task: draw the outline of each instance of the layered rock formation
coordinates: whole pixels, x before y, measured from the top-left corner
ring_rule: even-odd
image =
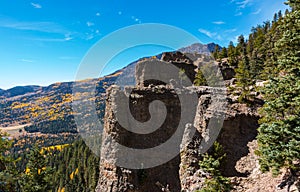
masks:
[[[233,191],[276,191],[276,185],[280,179],[274,179],[268,174],[262,174],[259,170],[258,158],[254,153],[257,148],[256,138],[259,118],[257,111],[259,106],[249,107],[245,104],[238,103],[235,96],[226,93],[226,88],[218,87],[177,87],[172,84],[159,81],[148,81],[145,74],[148,69],[149,61],[142,61],[136,65],[136,80],[137,84],[136,88],[122,90],[119,86],[114,86],[108,89],[107,94],[105,119],[100,168],[100,176],[96,192],[106,191],[117,192],[145,192],[178,191],[192,192],[200,189],[206,177],[199,168],[200,154],[206,151],[215,139],[222,144],[227,155],[225,164],[222,168],[223,175],[232,179]],[[125,124],[119,122],[118,113],[124,114],[122,119],[130,119],[131,114],[135,120],[144,123],[150,120],[154,114],[163,114],[164,109],[159,107],[151,109],[151,102],[158,100],[164,103],[166,112],[165,120],[159,128],[147,134],[137,134],[131,127],[135,127],[136,123],[125,123],[126,127],[121,126]],[[162,55],[161,61],[183,68],[187,75],[192,81],[195,68],[195,59],[180,53],[170,53]],[[151,154],[145,154],[141,157],[128,155],[123,146],[133,149],[144,149],[153,148],[164,143],[177,133],[179,128],[180,142],[175,142],[170,151]],[[180,98],[181,94],[197,96],[197,103],[182,127],[177,127],[182,118]],[[168,161],[153,167],[147,167],[146,163],[141,163],[138,159],[156,159],[158,162],[175,151],[176,155]],[[225,79],[230,80],[233,75],[230,67],[224,63],[220,66],[223,77],[226,70],[230,73]],[[118,107],[123,102],[128,102],[129,111],[124,111]],[[135,164],[135,168],[122,166]],[[265,179],[269,184],[263,184]]]

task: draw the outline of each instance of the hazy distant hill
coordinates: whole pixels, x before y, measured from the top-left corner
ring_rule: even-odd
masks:
[[[35,92],[43,88],[39,86],[18,86],[7,90],[2,90],[1,88],[0,92],[0,96],[7,97],[12,97],[20,95],[23,95],[29,93]]]

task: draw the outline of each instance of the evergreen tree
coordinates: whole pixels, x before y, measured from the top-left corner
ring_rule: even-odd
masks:
[[[278,13],[278,19],[281,19],[283,15],[282,16],[282,12],[281,9]]]
[[[8,133],[3,133],[0,129],[0,191],[11,192],[19,191],[18,190],[18,184],[19,174],[16,168],[16,163],[17,161],[13,159],[12,155],[10,154],[10,150],[12,146],[12,140],[8,140]]]
[[[248,54],[250,58],[250,64],[249,62],[250,68],[250,73],[251,79],[255,80],[260,79],[262,73],[264,68],[264,64],[266,52],[266,48],[263,45],[266,38],[265,37],[264,28],[263,26],[259,26],[256,28],[256,32],[257,33],[253,34],[253,48],[250,50],[248,50]],[[249,39],[248,45],[250,44],[250,40]]]
[[[53,185],[53,170],[48,166],[48,162],[46,157],[42,154],[41,154],[40,150],[36,145],[30,152],[28,156],[28,160],[27,167],[24,173],[22,173],[20,182],[22,191],[41,192],[45,192],[53,190],[54,186]]]
[[[226,154],[225,154],[222,146],[217,142],[215,142],[213,146],[210,150],[209,153],[206,153],[202,155],[203,159],[200,161],[199,166],[200,164],[200,169],[208,175],[209,175],[205,180],[204,185],[201,190],[197,191],[198,192],[218,192],[223,191],[221,192],[226,192],[231,190],[231,186],[230,181],[229,179],[223,176],[220,170],[222,166],[223,163],[224,165],[224,159],[226,158]]]
[[[273,23],[277,22],[278,20],[278,16],[276,12],[273,17]]]
[[[229,43],[228,50],[228,61],[230,65],[235,66],[236,66],[238,62],[237,63],[238,59],[238,56],[237,51],[232,41]]]
[[[279,28],[283,34],[279,40],[275,43],[275,51],[278,55],[278,59],[276,64],[278,73],[275,77],[270,80],[268,84],[264,89],[265,104],[262,110],[263,117],[260,125],[258,138],[259,146],[258,154],[260,155],[260,163],[262,171],[267,171],[271,170],[275,175],[279,173],[281,168],[287,168],[293,177],[299,171],[300,151],[300,67],[300,19],[300,0],[289,0],[287,3],[293,10],[285,16],[279,26]]]
[[[265,23],[264,21],[263,30],[264,34],[266,34],[270,31],[271,27],[271,25],[270,21],[266,21]]]
[[[216,44],[213,54],[213,56],[215,60],[219,59],[220,53],[220,47],[217,45]]]
[[[194,85],[199,86],[206,86],[207,84],[206,80],[202,72],[200,71],[202,70],[198,70],[198,71],[195,78],[194,83]]]
[[[264,59],[258,50],[253,50],[251,54],[251,59],[249,63],[250,67],[250,76],[253,81],[258,80],[256,79],[260,79],[261,75],[264,68]]]
[[[242,59],[241,60],[238,64],[238,68],[234,71],[236,71],[237,87],[240,89],[241,93],[239,98],[239,102],[244,102],[249,100],[250,98],[250,87],[253,83],[251,78],[249,64],[249,59],[247,55],[246,47],[246,43],[243,35],[241,35],[238,40],[239,41],[238,48],[242,55]]]
[[[287,8],[285,11],[285,15],[286,15],[290,12],[289,11]]]
[[[227,58],[228,56],[228,52],[226,47],[223,47],[220,54],[219,58],[222,59],[223,58]]]
[[[254,48],[254,44],[256,32],[255,33],[251,33],[249,36],[249,39],[247,45],[247,53],[251,53],[250,54],[253,52]]]
[[[265,36],[264,42],[262,46],[263,48],[265,57],[263,61],[264,62],[263,71],[260,75],[260,78],[264,80],[268,80],[269,79],[278,73],[277,68],[277,58],[278,54],[276,49],[274,49],[275,45],[275,41],[276,43],[282,36],[282,31],[279,27],[281,20],[275,23],[274,22],[271,28]]]

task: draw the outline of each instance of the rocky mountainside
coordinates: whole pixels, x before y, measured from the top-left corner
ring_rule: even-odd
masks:
[[[187,47],[179,49],[178,51],[182,52],[183,53],[192,53],[205,54],[209,54],[214,51],[216,46],[218,45],[214,43],[210,43],[205,45],[198,43],[194,43],[196,44],[193,44]],[[221,51],[221,46],[219,46],[220,48]]]

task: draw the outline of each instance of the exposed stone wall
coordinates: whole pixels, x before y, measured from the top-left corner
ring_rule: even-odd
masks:
[[[149,62],[154,61],[155,61],[169,65],[171,65],[175,66],[184,71],[186,75],[190,82],[194,83],[196,73],[197,65],[195,61],[201,56],[197,55],[189,54],[185,54],[178,52],[166,52],[168,53],[163,53],[161,59],[159,60],[150,58],[139,62],[136,66],[136,71],[135,73],[137,86],[140,87],[147,87],[150,85],[166,85],[166,82],[163,82],[156,80],[157,78],[149,80],[147,79],[147,75],[151,75],[154,74],[162,77],[168,75],[169,75],[167,70],[165,71],[158,69],[152,65],[149,65]],[[174,74],[172,75],[177,75],[177,79],[178,78],[180,74],[178,73],[179,74]],[[163,65],[162,68],[164,67]],[[161,79],[163,78],[158,78]]]
[[[166,141],[176,130],[180,116],[180,103],[177,96],[173,91],[166,89],[162,89],[158,90],[153,88],[146,88],[134,89],[128,97],[131,112],[136,120],[143,122],[149,120],[150,116],[148,109],[149,109],[149,104],[154,100],[158,100],[163,101],[168,111],[166,119],[162,127],[150,134],[146,135],[135,134],[127,130],[120,125],[117,120],[113,109],[117,106],[116,100],[115,100],[118,94],[124,94],[118,87],[112,87],[107,91],[108,95],[106,103],[106,109],[104,129],[106,134],[108,134],[119,143],[128,147],[141,149],[155,147]],[[97,191],[109,191],[118,192],[122,191],[135,192],[157,192],[162,191],[162,187],[166,187],[171,191],[181,191],[179,173],[180,155],[178,155],[167,163],[153,168],[136,170],[132,169],[127,169],[116,166],[118,160],[118,156],[121,152],[116,148],[112,147],[110,141],[106,142],[104,137],[102,149],[107,151],[112,158],[109,159],[101,158],[99,183]],[[180,146],[173,146],[177,149],[179,154]],[[129,157],[128,161],[135,161]],[[160,158],[159,156],[157,157],[148,157],[151,158]]]
[[[221,170],[224,176],[233,177],[247,177],[253,170],[257,168],[256,160],[253,155],[245,161],[244,159],[249,155],[250,151],[248,144],[254,141],[257,134],[258,122],[258,117],[256,108],[252,109],[245,105],[233,102],[230,95],[226,96],[227,106],[225,110],[219,111],[219,113],[224,113],[225,118],[223,123],[222,128],[217,140],[224,148],[226,155],[225,163]],[[213,112],[218,110],[219,105],[215,105],[212,101],[212,96],[209,90],[214,90],[212,88],[207,87],[207,91],[203,92],[199,98],[199,101],[194,125],[197,131],[192,140],[186,147],[181,154],[180,174],[182,190],[186,192],[192,192],[201,189],[201,187],[204,182],[207,175],[199,169],[199,161],[201,161],[200,151],[199,148],[207,130],[208,123],[213,116]]]
[[[213,116],[213,112],[224,113],[225,117],[224,125],[219,140],[223,144],[228,155],[229,164],[223,170],[225,174],[230,175],[238,176],[239,174],[235,167],[236,162],[241,158],[241,155],[247,155],[247,146],[248,140],[254,139],[256,132],[257,118],[245,105],[235,104],[229,104],[228,108],[219,110],[217,105],[212,102],[213,94],[219,88],[199,87],[190,87],[182,89],[198,94],[199,99],[197,110],[195,114],[191,114],[193,121],[191,122],[195,127],[197,131],[182,153],[179,152],[180,146],[172,146],[177,149],[180,154],[165,164],[152,168],[139,170],[122,168],[117,166],[118,158],[118,153],[123,153],[116,147],[111,145],[109,141],[104,139],[102,149],[108,153],[111,158],[109,159],[102,158],[100,168],[101,168],[98,188],[98,191],[119,191],[142,192],[148,191],[155,192],[162,191],[164,187],[171,191],[190,190],[194,183],[193,191],[201,186],[201,173],[199,173],[199,167],[200,153],[199,148],[200,144],[203,139],[203,134],[206,130],[208,122]],[[107,95],[105,121],[104,129],[105,133],[109,135],[119,143],[125,146],[129,147],[142,149],[156,146],[167,140],[174,132],[178,125],[180,118],[180,103],[174,90],[162,86],[135,88],[128,94],[117,87],[112,87],[108,90]],[[168,111],[165,123],[156,131],[148,135],[144,135],[134,134],[123,128],[118,122],[114,111],[119,93],[126,95],[130,103],[130,111],[136,120],[141,122],[145,122],[149,120],[149,105],[152,101],[157,100],[163,101]],[[195,174],[199,175],[198,180],[195,178]],[[127,159],[131,161],[135,159]],[[231,100],[227,98],[224,100]],[[159,156],[154,158],[160,158]],[[250,139],[244,140],[246,138]]]

